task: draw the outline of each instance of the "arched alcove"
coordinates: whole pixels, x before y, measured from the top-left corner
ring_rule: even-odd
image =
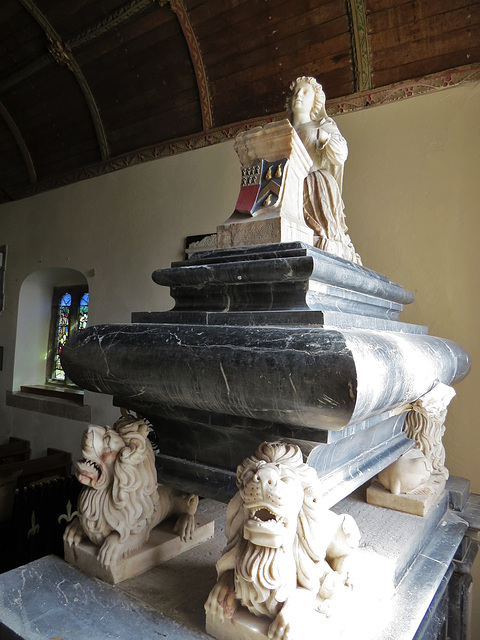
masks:
[[[13,384],[13,391],[18,391],[22,385],[40,385],[45,384],[46,374],[46,362],[48,346],[53,291],[55,287],[75,285],[82,285],[87,286],[87,281],[84,275],[77,270],[66,268],[44,268],[31,273],[23,282],[20,289],[18,309]]]

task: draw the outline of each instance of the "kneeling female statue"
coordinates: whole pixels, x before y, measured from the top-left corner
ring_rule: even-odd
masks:
[[[304,182],[304,215],[306,223],[314,230],[316,247],[361,265],[360,257],[355,251],[345,221],[344,206],[341,193],[342,189],[344,164],[348,155],[347,142],[340,132],[334,120],[327,115],[325,106],[326,98],[321,85],[314,78],[301,76],[290,85],[290,94],[287,101],[287,110],[292,124],[312,158],[313,164]]]

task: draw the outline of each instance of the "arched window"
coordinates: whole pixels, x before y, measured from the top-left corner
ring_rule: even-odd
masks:
[[[15,345],[15,357],[12,390],[7,390],[6,400],[7,406],[33,411],[84,422],[91,422],[91,407],[84,404],[84,392],[67,379],[61,367],[59,355],[66,339],[76,331],[86,327],[88,316],[88,284],[85,276],[77,270],[66,268],[43,268],[32,273],[25,278],[20,289],[17,316],[17,331]]]
[[[69,384],[61,365],[60,356],[62,348],[69,336],[80,330],[86,328],[88,321],[88,313],[89,295],[86,286],[54,287],[53,294],[51,320],[47,360],[47,368],[46,383]]]
[[[87,322],[88,308],[87,304],[88,284],[85,276],[77,270],[65,268],[43,268],[32,273],[25,278],[20,289],[17,319],[17,328],[13,385],[13,392],[19,391],[24,387],[56,387],[60,391],[73,385],[64,376],[63,371],[57,367],[59,360],[58,355],[67,336],[74,332],[80,327],[84,328]],[[70,293],[70,305],[61,304],[63,296]],[[68,323],[61,327],[66,318]]]

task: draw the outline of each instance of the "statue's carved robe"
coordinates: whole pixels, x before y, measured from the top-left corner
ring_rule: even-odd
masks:
[[[348,149],[347,144],[334,121],[327,116],[323,118],[318,122],[309,122],[298,126],[296,130],[309,153],[313,162],[311,170],[304,182],[304,215],[306,223],[313,229],[317,237],[316,246],[321,249],[357,263],[362,263],[352,244],[345,221],[344,206],[341,193],[343,181],[343,167],[348,155]],[[325,144],[319,141],[319,131],[327,133],[329,138]]]

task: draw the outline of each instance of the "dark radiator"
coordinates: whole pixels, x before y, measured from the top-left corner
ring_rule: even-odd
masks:
[[[0,524],[0,542],[2,551],[0,555],[0,572],[4,572],[30,562],[46,555],[53,554],[63,557],[63,542],[62,537],[65,528],[75,515],[78,497],[81,487],[75,476],[66,476],[37,482],[16,490],[12,514],[10,519]]]

